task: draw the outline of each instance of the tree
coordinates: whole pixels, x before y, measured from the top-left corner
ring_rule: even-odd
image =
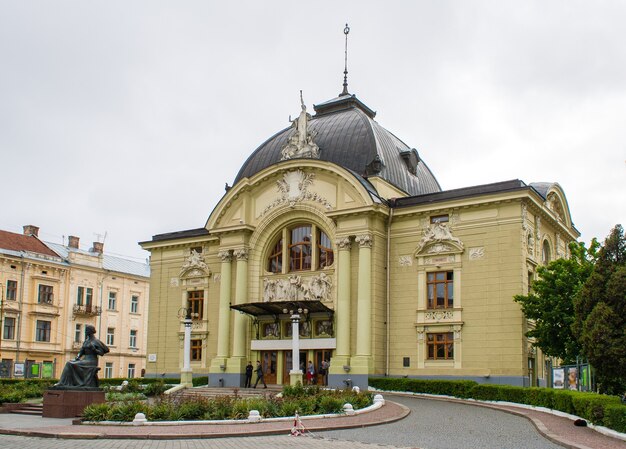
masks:
[[[564,363],[573,363],[580,354],[580,346],[578,340],[572,330],[575,316],[574,309],[574,301],[580,289],[593,270],[597,249],[599,245],[594,238],[588,250],[582,242],[572,242],[569,247],[571,254],[570,259],[558,259],[538,268],[538,279],[531,283],[531,292],[527,295],[515,295],[514,300],[521,304],[522,310],[528,319],[534,320],[536,326],[525,335],[535,339],[534,345],[540,348],[544,354],[562,359]]]
[[[602,392],[620,394],[626,392],[626,242],[622,225],[616,225],[606,239],[603,247],[599,250],[596,264],[593,271],[580,290],[575,301],[575,318],[572,328],[579,336],[582,351],[594,368],[599,386]]]

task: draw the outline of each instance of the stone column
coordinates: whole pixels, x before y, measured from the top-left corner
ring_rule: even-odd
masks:
[[[237,259],[236,268],[236,281],[235,304],[238,305],[247,302],[248,296],[248,248],[242,248],[234,251],[233,254]],[[247,317],[239,312],[235,313],[234,326],[233,357],[245,358],[245,345]]]
[[[356,344],[356,357],[353,357],[352,363],[355,373],[368,375],[372,358],[372,238],[371,234],[364,234],[355,236],[355,240],[359,245],[359,265],[357,301],[357,321]]]
[[[343,367],[349,367],[350,359],[350,304],[351,290],[350,286],[351,280],[351,270],[350,253],[351,245],[349,236],[337,240],[338,251],[337,264],[337,306],[335,316],[336,351],[331,363],[329,371],[329,385],[343,387],[343,382],[347,377]]]
[[[243,386],[245,381],[246,351],[246,325],[248,321],[247,316],[239,312],[235,311],[234,316],[233,349],[232,356],[228,362],[228,372],[236,386]],[[249,250],[246,248],[241,248],[233,251],[233,255],[236,259],[236,282],[235,299],[234,304],[238,305],[247,302],[248,298],[248,258]]]
[[[217,342],[217,356],[212,360],[209,372],[212,374],[223,374],[226,366],[226,361],[229,355],[230,339],[230,311],[231,289],[231,264],[232,256],[230,250],[221,250],[218,254],[221,260],[220,296],[219,309],[218,335]],[[215,376],[209,376],[210,380],[210,385],[215,386],[219,385],[219,377]]]

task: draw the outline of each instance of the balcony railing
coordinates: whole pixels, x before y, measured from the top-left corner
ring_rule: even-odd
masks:
[[[75,304],[73,308],[73,314],[75,315],[96,316],[101,315],[101,308],[97,306],[89,305],[83,305]]]

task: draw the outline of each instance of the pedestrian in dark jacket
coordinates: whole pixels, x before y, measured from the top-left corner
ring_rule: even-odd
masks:
[[[246,367],[246,371],[245,388],[250,388],[251,386],[251,382],[253,371],[253,367],[250,361],[248,363]]]
[[[257,378],[255,383],[254,388],[256,388],[259,382],[262,381],[265,389],[267,386],[264,380],[264,378],[263,369],[260,361],[257,361],[257,365],[256,370]]]

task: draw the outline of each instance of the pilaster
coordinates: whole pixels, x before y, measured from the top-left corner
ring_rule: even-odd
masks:
[[[221,250],[218,254],[221,260],[220,300],[219,307],[218,339],[217,346],[217,356],[212,360],[209,372],[213,374],[217,373],[222,374],[226,367],[226,360],[229,356],[230,336],[230,310],[231,288],[232,269],[231,267],[232,255],[230,250]]]

